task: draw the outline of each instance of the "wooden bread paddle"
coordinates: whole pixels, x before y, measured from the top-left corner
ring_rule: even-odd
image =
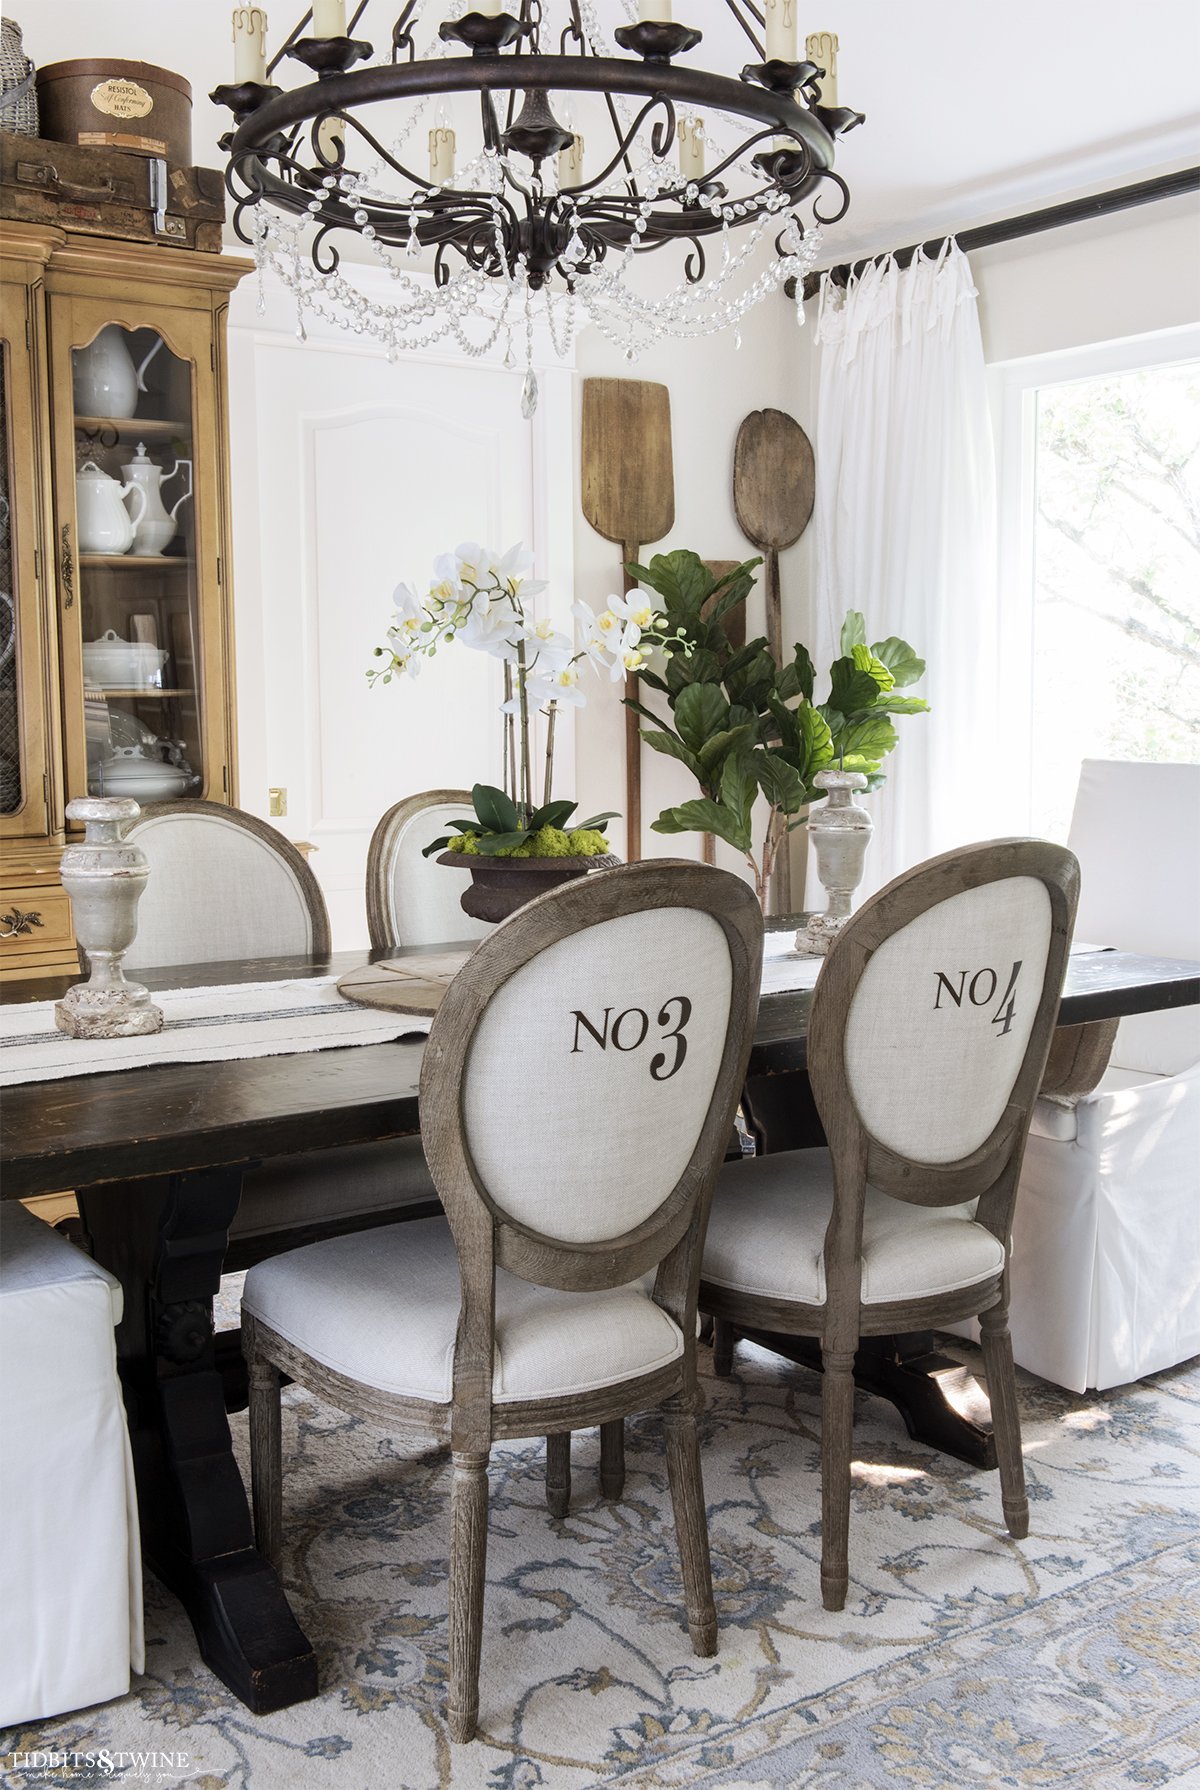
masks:
[[[669,397],[668,389],[659,383],[621,379],[585,378],[582,397],[582,504],[585,516],[595,531],[622,548],[623,590],[629,592],[635,582],[623,567],[638,560],[641,549],[667,535],[674,524],[674,492]],[[626,859],[631,862],[641,857],[641,759],[640,720],[634,709],[625,708],[626,797]],[[637,677],[626,677],[625,696],[637,696]]]
[[[813,449],[801,426],[790,415],[771,408],[750,413],[742,422],[735,445],[733,488],[735,513],[745,537],[765,555],[766,630],[769,650],[779,665],[784,662],[778,552],[798,541],[810,518],[814,504],[815,476]],[[786,844],[779,854],[773,880],[775,912],[791,912],[790,864]]]

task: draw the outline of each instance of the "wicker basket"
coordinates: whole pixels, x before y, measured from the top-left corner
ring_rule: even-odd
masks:
[[[24,54],[21,26],[11,19],[5,17],[0,24],[0,128],[28,137],[36,137],[40,134],[34,63]]]

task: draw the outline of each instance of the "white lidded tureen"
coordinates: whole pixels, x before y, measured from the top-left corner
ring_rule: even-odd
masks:
[[[91,687],[117,688],[155,687],[161,683],[161,675],[168,656],[167,652],[147,642],[124,640],[110,628],[96,640],[83,643],[82,652],[85,683]]]
[[[146,801],[170,800],[182,795],[192,781],[191,774],[186,768],[149,757],[139,747],[117,747],[97,764],[90,780],[95,784],[95,792],[106,796],[129,797]]]

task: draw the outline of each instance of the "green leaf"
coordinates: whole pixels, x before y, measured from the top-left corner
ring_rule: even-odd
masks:
[[[890,670],[896,687],[904,687],[918,680],[926,671],[926,662],[917,656],[913,649],[906,641],[894,636],[873,645],[870,652]]]
[[[697,798],[664,812],[652,825],[653,830],[667,834],[694,831],[714,833],[741,852],[750,851],[751,835],[749,821],[724,804],[707,798]]]
[[[867,669],[859,664],[855,656],[847,656],[836,660],[831,668],[831,689],[829,704],[844,715],[871,709],[880,693],[880,685]]]
[[[489,834],[505,833],[519,827],[520,819],[516,807],[507,795],[498,788],[477,783],[472,787],[472,801],[480,823]]]
[[[769,652],[762,650],[762,643],[755,643],[756,650],[743,667],[734,668],[735,660],[726,666],[724,682],[732,701],[757,707],[761,705],[775,685],[777,668]],[[741,653],[734,658],[741,659]]]
[[[427,857],[431,856],[433,853],[447,848],[450,842],[449,835],[445,835],[422,848],[422,856]]]
[[[721,668],[717,655],[703,647],[689,654],[675,653],[668,659],[666,676],[668,689],[675,696],[692,684],[705,683],[719,684],[722,675]]]
[[[815,668],[806,648],[802,644],[796,643],[794,660],[781,669],[776,686],[778,695],[786,701],[800,695],[807,701],[811,701],[815,679]]]
[[[842,626],[839,651],[844,656],[850,656],[855,645],[866,645],[865,619],[862,613],[854,610],[848,610]]]
[[[804,784],[797,772],[783,757],[770,752],[756,753],[751,762],[759,785],[771,806],[789,815],[795,813],[804,803]]]
[[[649,670],[644,666],[639,668],[636,673],[637,679],[652,688],[664,693],[668,692],[669,687],[666,681],[655,672]]]
[[[576,822],[574,830],[587,829],[597,829],[603,826],[609,820],[620,817],[620,811],[605,811],[582,821]]]
[[[860,754],[872,760],[878,760],[895,748],[898,736],[891,721],[885,714],[875,714],[847,721],[845,728],[836,735],[834,741],[835,748],[844,756]]]
[[[690,550],[676,550],[664,555],[655,555],[647,567],[631,564],[625,568],[641,584],[657,592],[663,599],[669,614],[677,613],[698,621],[702,605],[713,590],[714,580],[700,557]]]
[[[875,706],[875,712],[882,712],[894,714],[912,714],[928,712],[931,705],[924,699],[915,697],[897,697],[889,694],[880,697]]]
[[[690,751],[688,747],[672,733],[641,730],[640,737],[654,750],[665,756],[670,756],[685,764],[700,783],[706,782],[703,767],[697,755]]]
[[[578,804],[571,801],[560,800],[551,802],[538,809],[529,817],[528,828],[530,832],[535,832],[544,826],[559,828],[565,827],[567,819],[573,814]]]
[[[745,759],[731,756],[726,759],[722,773],[720,796],[721,804],[737,815],[748,841],[750,837],[751,817],[757,787],[756,778]]]
[[[835,754],[830,725],[823,712],[805,703],[796,713],[797,726],[801,739],[802,764],[801,773],[806,785],[810,785],[815,774],[833,761]]]
[[[481,855],[496,855],[502,850],[522,844],[531,837],[531,830],[527,828],[519,828],[511,831],[480,836],[478,843],[478,850]]]
[[[753,726],[757,719],[756,711],[752,708],[735,702],[731,704],[728,719],[730,727]]]
[[[729,752],[739,753],[754,741],[754,725],[744,725],[721,731],[711,736],[700,749],[699,758],[706,774],[703,780],[709,782],[713,781],[713,774],[723,762]]]
[[[718,684],[707,682],[691,683],[680,692],[675,701],[673,713],[678,733],[690,750],[696,753],[713,734],[724,729],[728,721],[729,704]]]

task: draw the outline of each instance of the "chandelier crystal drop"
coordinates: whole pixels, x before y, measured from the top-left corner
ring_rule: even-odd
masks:
[[[698,337],[739,325],[756,302],[794,280],[798,321],[803,321],[803,284],[820,251],[820,226],[844,216],[850,193],[833,167],[834,139],[861,121],[861,115],[829,103],[827,70],[796,57],[794,0],[765,0],[766,46],[755,33],[760,11],[747,0],[708,0],[737,22],[755,56],[736,76],[707,73],[689,59],[702,33],[672,20],[670,0],[640,0],[641,19],[606,35],[591,0],[526,0],[509,12],[488,0],[422,31],[422,14],[441,11],[436,0],[407,0],[381,51],[355,34],[370,0],[361,0],[347,24],[343,0],[314,0],[314,6],[269,66],[265,59],[265,15],[255,6],[235,10],[236,80],[211,95],[234,112],[235,129],[224,138],[236,232],[295,298],[297,336],[312,317],[379,341],[389,357],[451,340],[472,359],[505,344],[505,365],[525,363],[522,412],[536,409],[535,327],[545,324],[556,354],[566,356],[578,324],[589,321],[631,361],[659,339]],[[676,283],[643,291],[634,268],[661,250],[676,250]],[[354,282],[353,266],[367,260],[386,270],[387,297],[368,296]],[[472,101],[470,158],[459,158],[452,102]],[[285,58],[316,78],[284,90],[270,77]],[[418,168],[421,125],[428,129],[428,169]],[[819,198],[832,187],[835,209],[823,215]],[[587,139],[571,120],[585,113]]]

